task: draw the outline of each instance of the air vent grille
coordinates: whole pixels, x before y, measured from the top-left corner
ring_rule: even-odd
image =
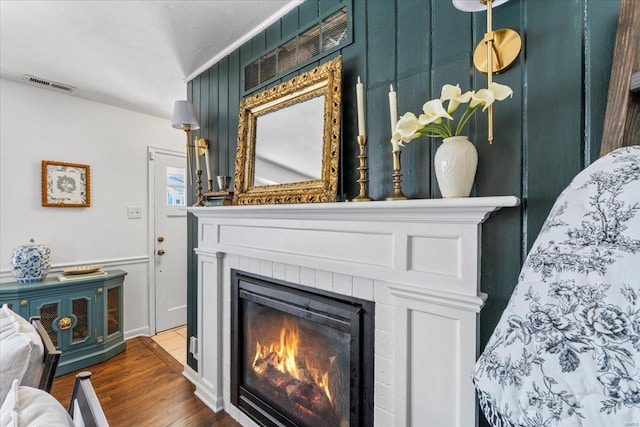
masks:
[[[29,83],[41,87],[45,87],[61,91],[68,93],[72,93],[75,89],[75,87],[55,82],[49,80],[34,76],[25,74],[24,76],[24,80]]]

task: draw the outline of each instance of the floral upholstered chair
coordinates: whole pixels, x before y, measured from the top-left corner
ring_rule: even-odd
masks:
[[[490,423],[495,426],[640,426],[640,145],[618,149],[600,159],[579,174],[558,198],[524,264],[512,297],[497,327],[477,363],[474,378],[481,407]]]

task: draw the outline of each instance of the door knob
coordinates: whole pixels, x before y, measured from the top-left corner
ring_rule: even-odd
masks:
[[[157,240],[158,242],[162,242],[164,241],[164,237],[162,236],[158,236]]]
[[[161,256],[165,254],[165,250],[163,249],[159,249],[157,252],[158,255]]]

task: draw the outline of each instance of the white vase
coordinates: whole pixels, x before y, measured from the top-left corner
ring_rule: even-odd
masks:
[[[442,197],[446,198],[465,197],[469,197],[473,184],[476,171],[478,158],[477,151],[474,145],[470,142],[466,136],[456,136],[445,138],[440,146],[436,151],[434,159],[434,163],[436,176]]]

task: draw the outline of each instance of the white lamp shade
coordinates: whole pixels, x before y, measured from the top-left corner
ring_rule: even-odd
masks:
[[[177,100],[179,101],[175,101],[172,122],[172,127],[179,129],[183,129],[188,124],[191,130],[196,130],[200,128],[198,120],[196,116],[193,104],[190,102],[182,100]]]
[[[485,11],[487,8],[486,4],[479,0],[452,0],[454,7],[462,11],[467,12],[472,12]],[[509,0],[494,0],[492,4],[493,8],[499,6],[507,2]]]

